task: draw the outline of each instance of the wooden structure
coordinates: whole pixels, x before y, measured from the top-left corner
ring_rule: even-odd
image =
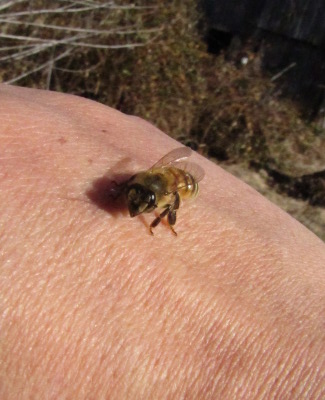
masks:
[[[208,20],[210,30],[209,39],[218,41],[217,37],[225,38],[225,43],[234,37],[249,38],[255,41],[258,46],[262,47],[263,55],[263,67],[275,74],[288,68],[281,78],[281,87],[285,93],[303,102],[310,115],[314,116],[321,108],[325,108],[325,0],[236,0],[203,0],[204,6]]]

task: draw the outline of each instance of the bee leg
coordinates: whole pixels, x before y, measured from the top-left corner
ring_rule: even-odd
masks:
[[[112,180],[111,183],[111,187],[109,192],[108,197],[114,200],[114,201],[116,200],[124,194],[125,182],[119,183],[114,180]]]
[[[176,221],[176,210],[179,208],[180,204],[180,198],[178,192],[176,192],[174,193],[175,197],[175,200],[172,206],[171,205],[169,210],[168,217],[168,223],[170,228],[174,234],[176,236],[177,236],[177,232],[174,230],[173,226],[175,225]]]
[[[170,228],[174,234],[176,236],[177,236],[177,232],[174,230],[173,225],[175,225],[176,221],[176,211],[174,210],[170,210],[168,214],[168,223]]]
[[[150,230],[150,234],[152,235],[154,234],[152,229],[156,227],[161,221],[169,212],[170,210],[170,206],[168,206],[158,217],[154,219],[154,220],[151,224],[149,230]]]
[[[180,203],[180,197],[178,193],[179,192],[176,192],[174,193],[175,197],[175,201],[173,205],[173,209],[175,210],[179,209]]]
[[[112,189],[120,189],[125,187],[127,182],[120,182],[120,183],[114,180],[113,180],[111,181],[110,181]]]

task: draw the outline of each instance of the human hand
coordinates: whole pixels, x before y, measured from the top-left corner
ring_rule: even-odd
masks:
[[[125,115],[95,102],[62,94],[0,85],[1,142],[0,195],[1,246],[0,281],[0,395],[2,399],[199,399],[322,398],[325,394],[325,245],[300,224],[249,187],[199,155],[192,156],[205,170],[206,176],[200,185],[201,191],[196,201],[182,204],[178,214],[177,239],[163,223],[155,229],[155,236],[150,236],[148,230],[153,214],[130,219],[126,212],[106,209],[88,196],[94,184],[103,177],[135,172],[148,168],[163,155],[179,145],[145,121]]]

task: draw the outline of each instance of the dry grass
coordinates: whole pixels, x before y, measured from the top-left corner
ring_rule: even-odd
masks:
[[[202,37],[204,33],[198,26],[201,22],[200,14],[191,1],[171,0],[163,4],[157,0],[122,1],[84,0],[55,0],[50,2],[43,0],[8,0],[0,4],[0,79],[5,82],[72,93],[95,99],[127,113],[135,114],[151,121],[172,136],[194,147],[238,174],[290,212],[325,239],[325,220],[323,208],[313,208],[308,205],[308,197],[298,201],[294,210],[290,199],[273,195],[272,188],[295,195],[294,191],[286,190],[268,177],[269,171],[277,171],[291,178],[325,169],[325,133],[318,125],[309,123],[302,118],[298,107],[288,100],[278,99],[276,82],[262,73],[260,55],[251,50],[249,44],[242,48],[239,56],[235,54],[222,54],[215,56],[208,54]],[[325,191],[325,184],[322,179],[319,184],[312,186]],[[250,179],[257,172],[264,178]],[[247,64],[240,63],[244,54]],[[241,165],[240,170],[233,165]],[[315,219],[318,223],[315,229]]]

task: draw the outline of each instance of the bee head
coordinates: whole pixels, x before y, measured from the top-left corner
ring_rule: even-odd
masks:
[[[156,197],[154,192],[145,188],[145,187],[139,184],[133,184],[128,187],[127,194],[127,200],[129,212],[131,217],[138,215],[144,212],[150,212],[156,208]]]

